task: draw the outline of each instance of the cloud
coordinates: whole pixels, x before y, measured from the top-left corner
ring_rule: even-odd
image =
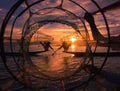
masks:
[[[61,19],[71,20],[70,19],[71,17],[69,16],[68,18],[67,14],[64,13],[57,9],[56,8],[53,12],[49,13],[45,16],[46,15],[37,15],[33,17],[31,21],[35,21],[34,22],[44,19],[42,20],[49,18],[55,18],[60,16],[63,17],[63,16],[65,17]],[[116,9],[118,10],[109,11],[111,12],[106,12],[105,14],[109,23],[110,27],[112,27],[112,25],[116,26],[116,24],[118,28],[119,25],[117,24],[120,24],[120,17],[119,19],[120,14],[117,12],[120,12],[120,9]],[[64,0],[63,7],[64,8],[72,12],[81,17],[83,17],[83,16],[85,12],[84,10],[80,8],[76,5],[68,0]],[[38,10],[43,8],[56,6],[59,5],[61,0],[47,0],[43,1],[44,2],[38,4],[31,8],[32,12],[36,12]],[[92,12],[98,9],[96,7],[91,1],[92,0],[72,0],[76,2],[82,6],[87,10],[89,11],[87,12]],[[95,0],[101,7],[105,7],[105,6],[113,3],[119,0]],[[28,18],[29,14],[27,11],[26,13],[21,16],[17,21],[17,25],[18,23],[19,27],[22,27],[21,24],[22,26],[27,18]],[[95,15],[95,18],[94,16],[97,25],[100,27],[105,27],[103,17],[100,16],[102,15]],[[3,20],[5,16],[8,11],[9,10],[3,9],[5,8],[0,8],[0,21],[4,21]],[[47,26],[46,28],[51,28],[51,31],[53,26],[55,28],[53,29],[58,29],[59,27],[63,27],[62,26],[58,24],[54,24],[54,25]],[[44,10],[39,13],[45,13],[51,11],[49,10]],[[27,6],[24,4],[22,4],[21,7],[24,8]],[[12,20],[17,16],[14,16],[16,15],[12,16],[11,20]],[[37,1],[35,0],[34,0],[29,3],[31,3]],[[2,23],[3,22],[0,22],[0,26]],[[61,30],[60,30],[58,31],[63,31]]]
[[[54,40],[60,40],[60,37],[61,39],[64,35],[65,36],[72,34],[71,35],[76,32],[75,31],[73,28],[72,28],[66,25],[57,23],[53,23],[51,24],[52,23],[45,25],[38,30],[40,32],[44,33],[53,37],[54,37]]]
[[[14,27],[13,32],[12,36],[13,34],[12,38],[15,39],[20,39],[21,37],[21,29],[18,27]],[[11,25],[7,25],[6,30],[4,36],[6,40],[6,38],[9,39],[10,38],[11,28],[12,26]]]
[[[50,3],[57,3],[58,0],[50,0]]]
[[[0,19],[1,23],[0,21],[0,27],[1,27],[3,20],[4,19],[7,12],[7,10],[3,8],[0,8]]]
[[[0,8],[0,12],[4,11],[2,10],[4,9]]]

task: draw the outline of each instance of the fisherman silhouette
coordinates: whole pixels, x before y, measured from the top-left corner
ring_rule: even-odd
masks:
[[[72,43],[69,43],[65,41],[62,43],[62,44],[56,51],[60,50],[62,48],[65,50],[63,51],[67,51],[69,48],[71,44]]]
[[[105,37],[98,30],[96,26],[95,21],[94,21],[94,17],[90,13],[85,13],[84,18],[89,23],[93,37],[94,40],[98,41],[98,44],[100,44],[100,46],[108,46],[109,39]],[[112,36],[110,37],[110,42],[111,42],[111,48],[114,49],[114,50],[117,49],[117,50],[120,50],[120,47],[117,46],[120,46],[120,35],[117,36]],[[100,41],[103,41],[103,42]],[[103,43],[104,42],[104,43]]]
[[[41,42],[40,40],[40,45],[41,43],[44,48],[46,52],[47,51],[49,50],[50,47],[53,51],[54,50],[51,46],[51,43],[49,41]]]

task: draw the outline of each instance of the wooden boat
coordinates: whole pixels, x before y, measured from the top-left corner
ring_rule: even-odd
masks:
[[[7,56],[21,56],[21,53],[19,52],[8,52],[4,54]],[[31,51],[33,52],[29,52],[30,57],[31,56],[34,56],[38,54],[38,53],[42,53],[47,51]]]
[[[120,52],[109,52],[111,53],[103,52],[94,52],[96,53],[92,53],[89,55],[96,56],[100,56],[98,57],[106,56],[110,56],[111,57],[116,56],[120,56]],[[73,52],[63,51],[66,53],[73,54],[77,57],[80,57],[85,55],[85,52]]]

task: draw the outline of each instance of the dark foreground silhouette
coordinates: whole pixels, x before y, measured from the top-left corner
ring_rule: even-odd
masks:
[[[84,19],[89,23],[93,37],[94,40],[97,41],[98,41],[98,45],[101,46],[107,47],[109,44],[108,45],[109,39],[103,36],[98,30],[95,23],[93,16],[89,13],[85,13]],[[120,46],[119,48],[120,44],[120,35],[116,36],[111,36],[110,41],[111,39],[110,43],[111,41],[111,49],[114,50],[120,50]]]
[[[120,91],[120,74],[119,73],[114,73],[114,72],[106,71],[106,70],[102,70],[98,73],[99,70],[100,70],[100,68],[98,68],[96,66],[92,66],[92,65],[85,65],[85,70],[90,73],[95,73],[96,74],[97,73],[97,76],[93,80],[96,81],[96,84],[100,86],[98,86],[101,90],[100,91],[109,91],[109,90],[107,90],[107,87],[104,86],[104,83],[100,83],[100,81],[99,81],[100,79],[104,79],[109,82],[110,84],[114,85],[115,89],[114,91]],[[109,88],[111,88],[110,86]],[[103,84],[103,85],[102,84]],[[110,91],[111,91],[111,90]]]

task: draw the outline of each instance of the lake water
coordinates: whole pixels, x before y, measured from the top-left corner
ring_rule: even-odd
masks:
[[[69,88],[76,85],[81,83],[89,78],[89,74],[87,73],[83,70],[81,70],[81,65],[85,62],[89,62],[84,60],[86,59],[83,57],[77,57],[73,54],[70,54],[63,52],[63,48],[58,51],[54,53],[54,51],[50,49],[49,51],[37,54],[36,56],[27,56],[26,58],[16,57],[15,58],[19,64],[19,65],[23,64],[22,61],[23,60],[29,59],[24,63],[24,65],[27,69],[26,78],[30,79],[28,85],[31,85],[32,88],[37,89],[32,91],[60,91],[64,89]],[[104,70],[110,71],[115,73],[120,74],[120,57],[109,57],[107,62],[104,68]],[[12,79],[11,75],[7,72],[6,68],[5,68],[1,58],[0,59],[0,85],[2,85]],[[13,59],[13,57],[9,56],[7,56],[7,62],[6,62],[10,70],[15,74],[17,73],[17,67]],[[75,47],[71,46],[68,51],[75,52],[84,52],[86,51],[86,47],[84,46],[77,46]],[[26,91],[25,89],[21,84],[17,83],[10,88],[10,91]],[[94,57],[95,66],[96,66],[100,67],[103,62],[105,57]],[[29,49],[31,50],[29,51],[39,51],[37,50],[43,51],[44,49],[39,45],[31,45]],[[106,48],[104,47],[98,47],[97,50],[97,52],[106,52]],[[52,44],[54,50],[58,50],[56,49],[59,48],[60,45],[56,45]],[[90,91],[98,91],[95,84],[91,83],[94,88],[94,90],[89,90]],[[110,91],[116,91],[112,89],[114,89],[114,85],[112,88],[111,84],[107,84],[106,86],[111,86],[111,89],[107,90]],[[17,47],[14,47],[14,51],[19,51],[19,49],[17,45],[16,44],[12,44]],[[8,51],[10,52],[8,43],[6,46],[5,51],[8,52]],[[82,88],[77,88],[77,90],[72,90],[74,91],[78,91]],[[102,84],[104,84],[104,79],[103,82]],[[33,65],[34,63],[34,67],[32,67]],[[90,88],[90,84],[88,87]],[[93,46],[92,51],[94,48]],[[32,65],[31,63],[32,61]],[[36,70],[37,68],[37,72]],[[21,67],[22,69],[22,66]]]

